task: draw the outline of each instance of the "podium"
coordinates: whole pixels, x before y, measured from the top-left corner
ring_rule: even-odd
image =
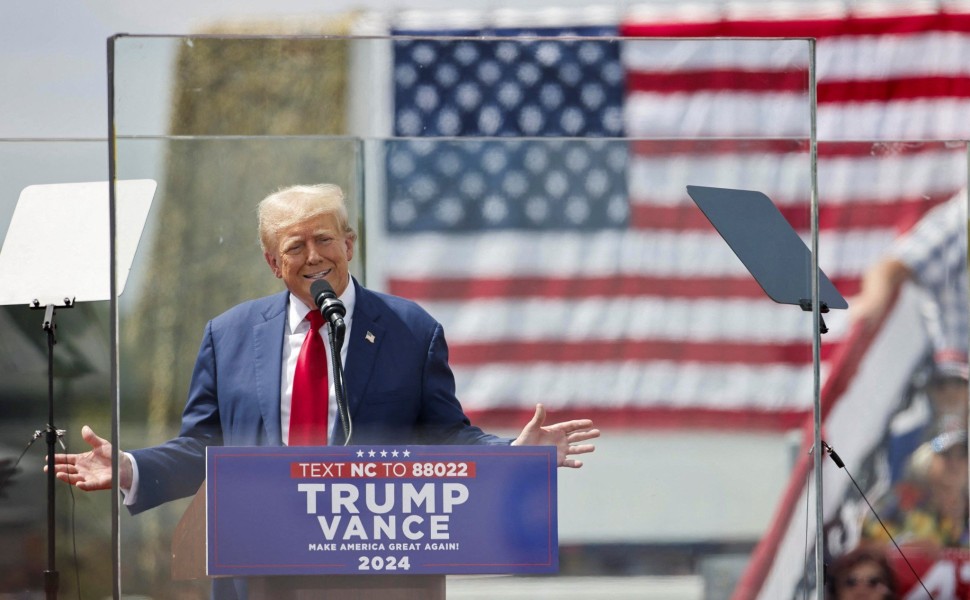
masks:
[[[245,576],[251,599],[414,600],[445,600],[446,574],[553,573],[559,570],[556,501],[556,456],[554,447],[458,446],[409,446],[405,447],[240,448],[210,447],[207,456],[207,480],[186,509],[172,537],[172,578],[179,580]]]
[[[351,575],[268,577],[248,577],[250,600],[297,600],[325,598],[329,600],[444,600],[446,587],[445,575],[388,576],[380,575],[363,576]],[[176,527],[172,542],[172,578],[177,581],[206,579],[206,488],[204,484],[193,498]]]

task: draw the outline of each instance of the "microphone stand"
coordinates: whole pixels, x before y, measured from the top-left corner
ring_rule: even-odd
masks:
[[[343,382],[343,369],[340,355],[344,340],[345,326],[342,319],[335,319],[336,323],[330,322],[328,329],[328,338],[330,343],[332,371],[334,375],[334,383],[337,411],[341,424],[344,437],[343,446],[349,445],[352,434],[352,424],[347,404]]]
[[[48,362],[48,422],[44,432],[47,449],[47,517],[48,538],[47,555],[47,568],[44,572],[45,592],[47,600],[56,600],[59,586],[59,575],[56,569],[55,536],[55,455],[56,445],[65,432],[54,427],[54,346],[56,342],[55,308],[73,308],[75,300],[65,297],[63,305],[48,304],[43,307],[38,300],[34,300],[30,307],[33,310],[45,310],[42,328],[47,332]]]
[[[837,467],[845,471],[850,480],[865,502],[881,527],[887,535],[898,552],[930,600],[934,600],[933,596],[928,589],[920,576],[902,550],[858,483],[846,467],[844,462],[834,448],[821,439],[821,446],[823,450],[823,454],[828,454]],[[824,589],[824,581],[822,586]]]
[[[323,278],[312,283],[310,290],[314,302],[323,318],[329,325],[328,331],[331,353],[331,360],[338,416],[341,422],[344,437],[343,446],[349,445],[352,434],[352,425],[343,386],[343,372],[340,353],[343,345],[346,329],[345,323],[342,317],[346,314],[346,309],[341,301],[337,297],[331,284]]]

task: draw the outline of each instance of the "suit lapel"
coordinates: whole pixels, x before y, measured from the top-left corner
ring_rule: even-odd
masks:
[[[271,298],[271,302],[261,314],[264,320],[253,325],[254,355],[254,366],[256,393],[262,416],[268,445],[282,445],[281,419],[280,415],[282,368],[281,356],[286,322],[286,310],[288,298],[288,291]]]
[[[348,407],[351,416],[355,415],[374,368],[379,348],[384,338],[384,328],[380,322],[380,312],[375,305],[375,299],[372,293],[353,281],[356,288],[356,303],[348,348],[348,353],[345,368],[345,382]]]

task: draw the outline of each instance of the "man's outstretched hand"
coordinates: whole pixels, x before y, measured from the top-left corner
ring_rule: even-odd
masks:
[[[90,451],[78,454],[55,454],[55,475],[59,480],[64,481],[84,491],[90,491],[110,489],[112,484],[111,475],[111,459],[112,447],[110,442],[100,437],[89,427],[86,425],[82,427],[82,438],[92,448]],[[119,482],[121,488],[126,489],[131,488],[132,474],[132,467],[126,455],[120,454]]]
[[[560,467],[578,468],[583,465],[582,461],[569,457],[572,455],[589,453],[595,451],[595,446],[591,444],[577,444],[599,437],[600,431],[594,428],[591,420],[587,419],[572,420],[545,426],[546,412],[543,404],[537,404],[535,414],[531,421],[527,424],[512,445],[546,445],[557,446],[557,462]]]

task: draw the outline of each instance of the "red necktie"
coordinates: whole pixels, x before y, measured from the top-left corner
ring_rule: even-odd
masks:
[[[318,330],[324,325],[322,314],[312,309],[306,317],[310,322],[310,328],[302,345],[295,369],[293,382],[288,446],[311,446],[327,444],[329,391],[326,350]]]

